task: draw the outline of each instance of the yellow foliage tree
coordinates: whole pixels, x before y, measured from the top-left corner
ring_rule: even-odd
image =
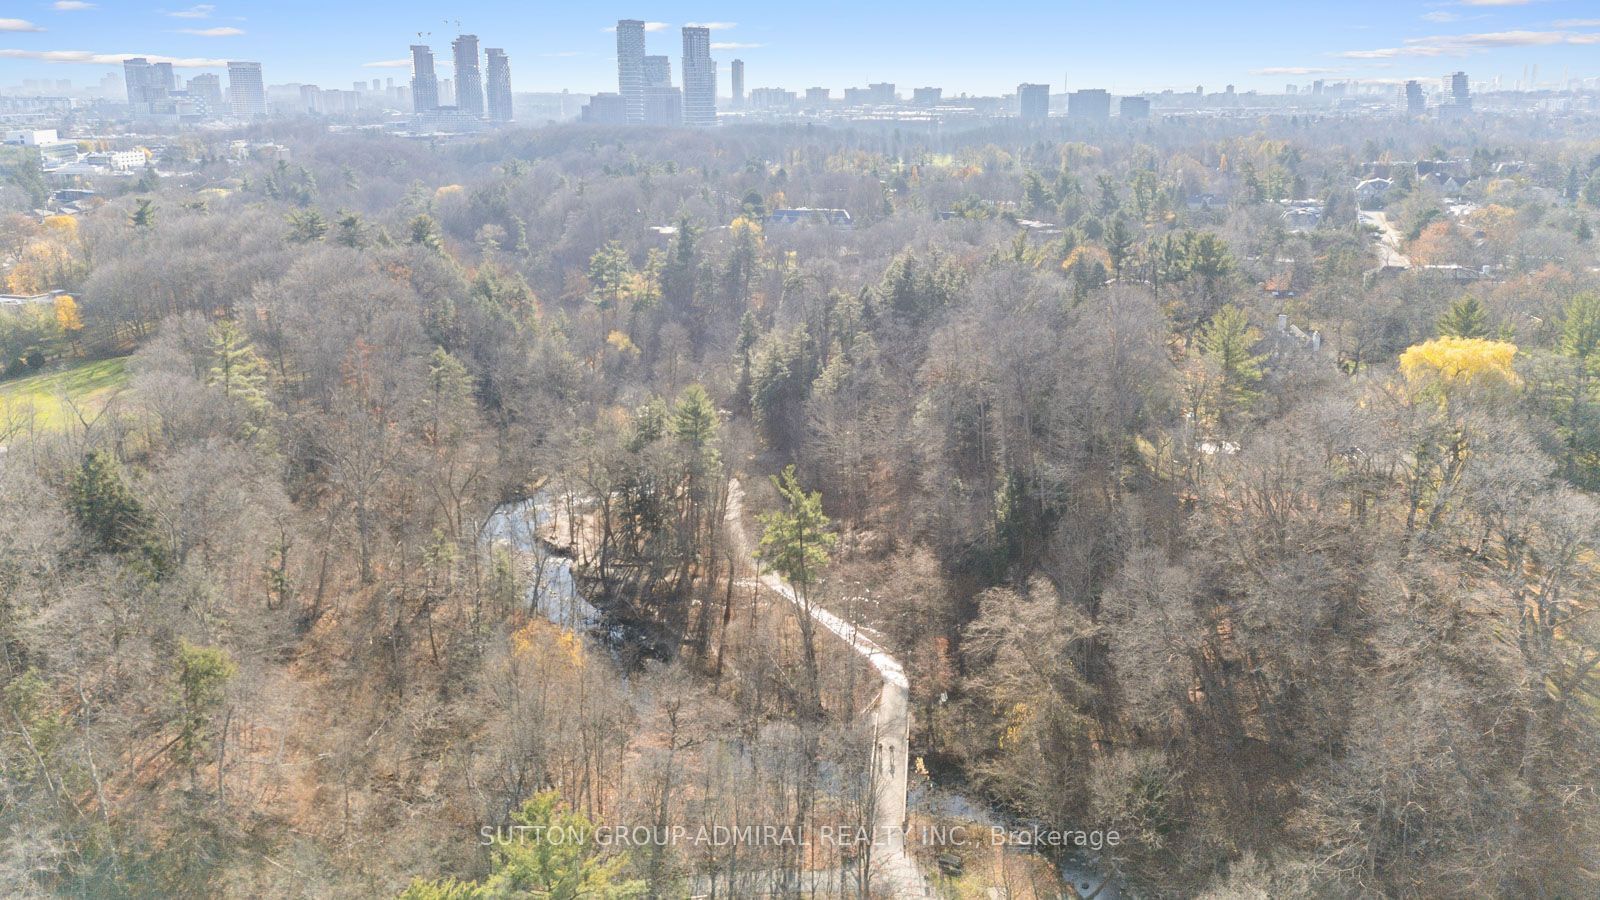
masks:
[[[1495,198],[1515,194],[1521,187],[1517,180],[1509,178],[1497,178],[1489,181],[1485,188],[1485,192],[1488,197]]]
[[[519,661],[536,661],[542,658],[548,663],[559,665],[564,664],[574,670],[583,669],[588,661],[582,638],[571,632],[539,619],[531,619],[511,635],[511,646]],[[558,651],[550,655],[551,650]]]
[[[54,299],[54,314],[58,326],[64,334],[70,336],[84,327],[75,298],[67,294],[61,294]]]
[[[27,246],[17,263],[7,275],[7,286],[11,293],[26,295],[36,294],[50,289],[67,274],[74,262],[70,251],[59,244],[48,241],[35,241]]]
[[[1464,338],[1447,336],[1414,345],[1402,353],[1399,361],[1401,373],[1414,385],[1514,385],[1519,381],[1512,364],[1518,349],[1513,343],[1479,338]]]
[[[45,227],[65,238],[76,238],[78,231],[78,222],[76,217],[68,215],[51,215],[42,220]]]
[[[998,739],[998,749],[1005,749],[1009,746],[1015,746],[1024,737],[1026,730],[1035,720],[1036,716],[1031,706],[1027,703],[1017,702],[1004,712],[1005,725]]]
[[[1515,210],[1499,204],[1490,204],[1474,211],[1467,216],[1467,221],[1472,225],[1494,236],[1514,226],[1516,214]]]
[[[1073,249],[1061,265],[1061,269],[1070,271],[1081,265],[1086,265],[1098,262],[1109,272],[1111,268],[1111,260],[1109,255],[1103,248],[1090,244],[1081,244]]]
[[[629,356],[635,356],[639,354],[639,349],[629,336],[625,332],[618,330],[613,330],[607,335],[606,343],[613,349],[622,354]]]

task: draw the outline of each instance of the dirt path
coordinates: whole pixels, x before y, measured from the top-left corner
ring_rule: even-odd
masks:
[[[1387,214],[1381,211],[1360,211],[1359,216],[1363,223],[1376,227],[1380,233],[1380,238],[1376,248],[1382,267],[1405,269],[1411,267],[1411,261],[1399,251],[1403,242],[1400,233],[1388,219]]]
[[[815,604],[802,604],[793,587],[776,574],[764,573],[760,580],[765,586],[809,614],[815,622],[844,641],[878,671],[883,686],[872,710],[877,794],[875,806],[873,853],[875,876],[886,895],[895,898],[920,898],[928,896],[921,873],[905,848],[910,728],[909,683],[901,663],[855,626]],[[736,550],[743,558],[754,559],[743,526],[743,490],[737,479],[729,479],[726,521]]]

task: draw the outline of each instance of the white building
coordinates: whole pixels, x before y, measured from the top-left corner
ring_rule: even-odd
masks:
[[[1392,180],[1383,178],[1371,178],[1360,182],[1354,190],[1359,202],[1364,203],[1378,202],[1384,199],[1393,186]]]
[[[40,129],[38,130],[15,130],[5,132],[4,143],[32,147],[48,146],[62,142],[56,129]]]
[[[93,152],[85,156],[83,161],[92,165],[101,165],[114,171],[123,172],[142,168],[146,165],[147,157],[143,152],[134,150]]]

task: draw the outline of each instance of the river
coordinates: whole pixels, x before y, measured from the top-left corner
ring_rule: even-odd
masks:
[[[538,529],[549,523],[552,498],[542,490],[530,498],[503,504],[494,511],[484,528],[483,537],[489,543],[504,541],[522,557],[532,562],[527,598],[530,611],[537,611],[554,623],[576,631],[594,631],[603,627],[603,614],[582,596],[578,588],[571,558],[554,551],[538,537]]]
[[[874,715],[881,740],[877,761],[886,795],[878,800],[880,834],[896,831],[907,822],[908,806],[929,813],[951,815],[993,826],[1003,821],[982,805],[950,789],[921,784],[914,788],[908,782],[910,764],[908,682],[899,662],[850,624],[815,606],[809,609],[822,625],[856,650],[877,670],[885,683]],[[607,621],[605,613],[582,597],[570,558],[553,550],[538,534],[550,522],[555,498],[545,490],[529,498],[500,505],[485,524],[482,538],[491,545],[503,541],[531,563],[532,582],[527,589],[527,606],[562,627],[595,635],[615,653],[629,641],[629,629]],[[891,897],[924,897],[927,889],[901,838],[879,848],[887,864],[880,874]],[[1095,872],[1092,861],[1061,865],[1060,874],[1082,896],[1105,900],[1118,900],[1118,886]],[[731,483],[728,525],[742,553],[748,555],[740,525],[742,492],[736,480]],[[792,588],[768,572],[762,579],[775,593],[792,597]]]

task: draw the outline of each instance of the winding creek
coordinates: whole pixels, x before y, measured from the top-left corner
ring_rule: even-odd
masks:
[[[571,558],[551,550],[538,536],[538,530],[548,525],[553,517],[551,510],[553,499],[547,491],[540,491],[530,498],[503,504],[494,511],[484,527],[483,539],[490,544],[503,541],[524,558],[533,562],[532,580],[527,597],[530,609],[536,610],[554,623],[573,630],[591,630],[601,626],[602,613],[584,598],[579,591]]]
[[[815,605],[810,611],[823,627],[847,643],[877,670],[885,685],[874,712],[880,736],[875,754],[888,795],[880,798],[880,825],[893,826],[879,834],[905,827],[909,808],[930,814],[958,815],[986,826],[1001,824],[1013,827],[1018,824],[949,787],[926,784],[909,785],[909,684],[899,662],[854,627]],[[541,490],[529,498],[505,503],[495,509],[482,530],[482,542],[491,546],[503,542],[528,563],[532,580],[526,595],[527,604],[556,625],[595,636],[615,652],[629,641],[629,634],[582,595],[572,558],[553,549],[538,533],[552,522],[555,496]],[[886,842],[877,848],[887,863],[881,877],[890,895],[897,898],[934,896],[907,849],[903,838]],[[1115,882],[1096,872],[1092,861],[1068,862],[1057,871],[1079,896],[1099,900],[1117,900],[1120,893]],[[741,491],[736,480],[732,484],[728,526],[742,552],[748,553],[739,520]],[[794,601],[793,589],[770,573],[760,579],[771,590]]]

